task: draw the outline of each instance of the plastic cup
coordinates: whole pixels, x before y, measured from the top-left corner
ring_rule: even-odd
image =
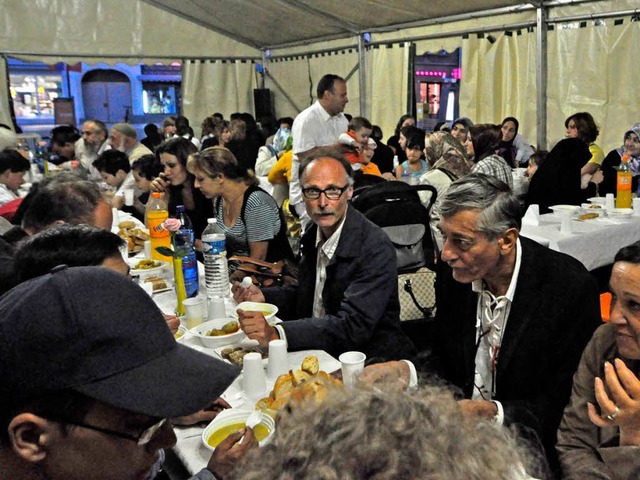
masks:
[[[615,198],[613,193],[607,193],[605,197],[605,204],[606,208],[614,208],[615,206]]]
[[[640,198],[633,198],[632,202],[633,212],[634,210],[633,215],[636,216],[640,216]]]
[[[364,353],[355,351],[350,351],[344,353],[339,356],[339,360],[341,363],[342,377],[344,385],[348,387],[355,385],[360,374],[364,368],[364,363],[366,359],[366,355]]]
[[[287,345],[285,340],[280,339],[278,340],[273,340],[269,342],[269,355],[267,371],[267,377],[271,380],[275,380],[278,376],[287,372],[289,368],[287,353]]]
[[[572,223],[571,212],[563,212],[563,214],[561,220],[561,227],[560,229],[561,233],[566,234],[571,234],[572,232]]]
[[[134,190],[132,189],[126,189],[123,191],[124,195],[124,202],[126,206],[133,206],[134,202]]]
[[[145,241],[144,242],[144,255],[146,259],[152,259],[152,247],[151,240],[147,240]]]
[[[209,321],[210,320],[222,318],[226,318],[226,312],[224,298],[218,297],[208,297],[208,313],[207,317]]]
[[[266,379],[261,354],[254,352],[246,354],[243,360],[243,373],[242,386],[245,396],[252,401],[257,401],[265,395],[267,389],[266,384]]]
[[[204,303],[202,298],[196,297],[192,298],[188,298],[183,301],[183,304],[185,308],[186,322],[188,330],[199,325],[203,322],[203,315],[204,317],[203,307]]]

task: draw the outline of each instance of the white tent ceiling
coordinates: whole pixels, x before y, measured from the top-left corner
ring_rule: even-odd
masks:
[[[265,0],[258,2],[251,0],[141,0],[147,3],[174,14],[199,25],[258,49],[264,49],[305,42],[317,42],[324,39],[354,36],[361,32],[371,32],[398,29],[415,22],[506,7],[531,6],[520,0],[404,0],[400,1],[380,0]]]

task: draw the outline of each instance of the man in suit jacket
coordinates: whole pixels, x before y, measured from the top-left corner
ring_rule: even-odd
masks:
[[[503,181],[481,174],[471,174],[453,183],[445,195],[439,227],[444,237],[441,263],[437,278],[437,312],[434,338],[424,340],[433,345],[437,373],[460,390],[465,399],[460,404],[462,413],[520,427],[530,436],[541,440],[553,469],[556,465],[554,452],[555,434],[564,408],[570,395],[572,376],[576,369],[582,351],[600,320],[597,282],[577,260],[520,237],[521,213],[517,198]],[[390,374],[386,371],[374,369],[363,377],[370,380]],[[387,366],[406,375],[409,370],[405,361]]]
[[[322,349],[335,356],[350,350],[362,351],[371,359],[401,359],[412,353],[411,342],[400,329],[396,258],[395,249],[384,232],[348,204],[352,194],[353,172],[347,160],[338,152],[330,148],[318,148],[303,164],[300,174],[303,197],[309,214],[314,224],[305,234],[302,240],[302,259],[300,264],[298,285],[271,288],[260,291],[255,285],[244,290],[238,283],[233,287],[235,300],[268,301],[279,306],[279,316],[288,320],[276,327],[269,326],[260,312],[243,312],[239,314],[241,326],[249,338],[257,339],[263,347],[267,347],[269,340],[286,338],[290,350]]]

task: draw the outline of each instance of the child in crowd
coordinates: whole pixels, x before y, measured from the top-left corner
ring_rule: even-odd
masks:
[[[407,176],[406,181],[412,184],[418,184],[421,176],[429,170],[429,167],[427,162],[421,158],[425,147],[424,134],[420,133],[411,136],[407,139],[405,151],[408,159],[398,166],[395,171],[396,179],[400,180],[404,180],[403,175]]]
[[[368,141],[372,132],[372,125],[369,120],[363,117],[354,117],[349,124],[348,131],[340,135],[339,139],[339,143],[352,147],[353,150],[345,153],[345,157],[349,160],[354,170],[360,169],[361,159],[361,154],[368,144]]]
[[[128,158],[126,154],[115,149],[111,149],[104,152],[93,162],[93,166],[97,169],[105,183],[116,190],[113,196],[112,205],[114,208],[121,209],[125,206],[125,190],[131,189],[135,189],[135,181],[131,170],[131,166]]]
[[[152,181],[163,171],[163,166],[157,157],[152,154],[148,154],[142,156],[132,163],[131,170],[135,183],[136,188],[140,193],[134,204],[138,210],[144,213],[144,207],[148,200],[150,194]]]
[[[369,137],[367,145],[361,152],[361,169],[364,174],[380,176],[382,175],[377,165],[371,161],[377,146],[376,141]]]
[[[543,150],[537,150],[529,157],[527,169],[525,175],[530,182],[532,177],[540,166],[543,164],[547,157],[549,151]]]
[[[8,148],[0,152],[0,206],[15,200],[19,199],[18,189],[24,182],[24,173],[30,170],[30,162],[17,151],[13,149]]]

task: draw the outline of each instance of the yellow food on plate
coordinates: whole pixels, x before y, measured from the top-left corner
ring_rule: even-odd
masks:
[[[219,329],[213,329],[205,333],[206,336],[220,336],[232,334],[238,331],[240,327],[238,322],[232,321],[224,325]]]
[[[158,267],[162,265],[160,262],[148,259],[143,259],[138,262],[134,267],[134,269],[139,270],[144,270]]]
[[[123,230],[134,228],[136,224],[133,221],[129,220],[125,220],[127,221],[123,221],[118,224],[118,227]]]
[[[211,447],[215,448],[226,438],[230,435],[239,431],[245,427],[245,423],[241,422],[224,426],[213,432],[206,441]],[[269,433],[269,429],[263,424],[258,424],[253,429],[255,435],[258,442],[259,442],[265,439]]]
[[[596,218],[600,217],[598,213],[586,213],[578,216],[578,220],[587,220]]]

